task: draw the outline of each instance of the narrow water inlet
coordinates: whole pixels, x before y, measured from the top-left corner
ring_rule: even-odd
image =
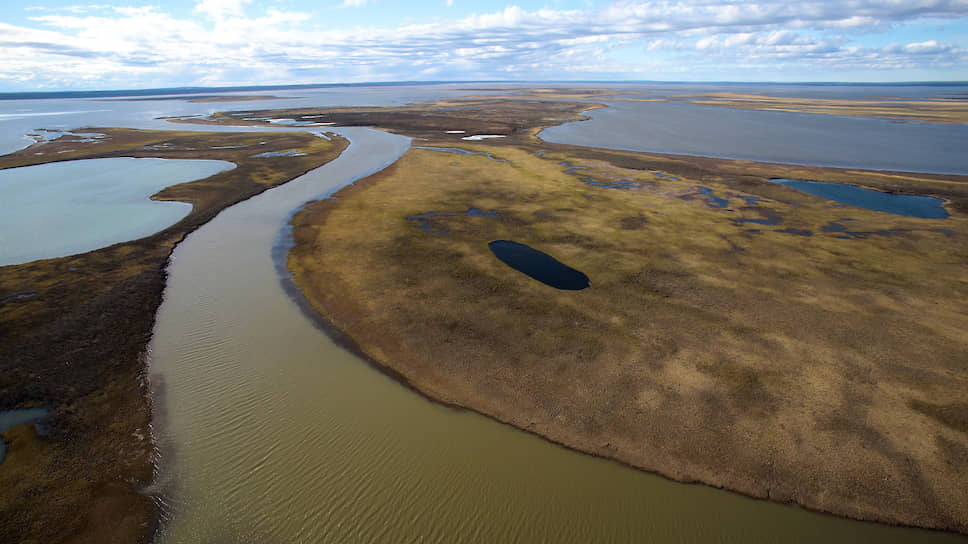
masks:
[[[784,179],[772,179],[768,181],[788,186],[813,195],[847,205],[876,211],[911,217],[931,219],[944,219],[950,215],[943,206],[944,200],[929,196],[891,193],[864,188],[855,185],[825,182]]]

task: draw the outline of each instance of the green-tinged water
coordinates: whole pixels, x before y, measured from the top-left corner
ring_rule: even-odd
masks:
[[[148,197],[168,186],[202,179],[236,167],[233,163],[213,160],[177,160],[153,158],[106,158],[102,159],[76,160],[0,170],[0,266],[81,253],[153,234],[179,221],[191,211],[192,205],[179,202],[152,201]]]
[[[231,208],[192,235],[176,249],[153,340],[150,368],[156,396],[155,432],[162,450],[158,487],[168,518],[159,539],[161,543],[426,542],[555,542],[929,542],[959,539],[950,535],[855,522],[744,497],[703,486],[679,484],[608,461],[579,454],[481,416],[431,403],[332,343],[285,293],[271,250],[292,211],[306,201],[394,160],[409,144],[401,137],[366,129],[344,129],[354,144],[337,160],[296,181]]]

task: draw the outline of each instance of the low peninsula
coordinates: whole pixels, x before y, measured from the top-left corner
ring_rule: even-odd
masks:
[[[536,136],[542,127],[580,117],[590,104],[535,100],[477,99],[393,108],[273,111],[270,116],[301,122],[370,124],[420,139],[396,164],[300,211],[293,220],[295,242],[288,264],[301,291],[341,338],[378,367],[436,401],[473,410],[561,444],[685,482],[696,482],[851,518],[968,533],[968,492],[962,482],[968,467],[968,367],[968,317],[961,302],[968,297],[968,177],[853,170],[614,151],[546,143]],[[945,218],[910,217],[847,206],[771,181],[778,178],[851,184],[893,194],[931,195],[943,203]],[[588,276],[588,288],[558,290],[504,264],[488,247],[501,239],[527,245]]]

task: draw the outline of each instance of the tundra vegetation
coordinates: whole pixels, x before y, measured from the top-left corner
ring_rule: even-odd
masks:
[[[396,164],[304,209],[294,219],[295,246],[287,263],[305,296],[341,335],[374,363],[435,400],[472,409],[573,448],[684,481],[702,483],[848,517],[968,533],[968,494],[961,476],[968,468],[968,408],[963,393],[968,383],[968,318],[962,302],[968,295],[968,177],[838,169],[612,151],[546,143],[535,137],[539,127],[579,113],[558,103],[522,100],[530,109],[547,112],[512,127],[508,100],[469,101],[465,110],[452,104],[394,109],[295,111],[282,117],[367,123],[423,138]],[[882,191],[939,196],[951,215],[945,219],[920,219],[843,206],[769,181],[773,177],[850,183]],[[493,240],[510,240],[531,246],[588,275],[591,286],[580,291],[560,291],[507,267],[488,250]],[[507,138],[473,142],[461,139],[464,134],[497,134]]]
[[[0,158],[0,169],[67,160],[115,157],[152,157],[186,159],[219,159],[234,162],[237,168],[194,182],[171,186],[152,196],[157,200],[175,200],[193,204],[193,211],[178,223],[151,236],[76,255],[0,267],[0,410],[47,405],[53,411],[46,421],[49,432],[40,437],[33,426],[17,426],[2,435],[8,449],[0,470],[0,542],[144,542],[152,536],[158,519],[152,499],[139,491],[153,478],[153,454],[145,352],[166,279],[165,268],[173,248],[182,238],[229,206],[336,158],[348,142],[340,138],[327,140],[308,133],[219,133],[90,128],[76,132],[104,134],[99,138],[70,134]],[[305,155],[253,158],[253,154],[294,151]]]

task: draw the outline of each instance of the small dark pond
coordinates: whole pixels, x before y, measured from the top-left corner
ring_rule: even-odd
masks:
[[[911,217],[937,219],[946,218],[950,215],[942,206],[943,200],[927,196],[895,194],[867,189],[852,185],[822,182],[781,179],[772,179],[771,182],[783,184],[813,195],[828,199],[843,204],[876,211]]]
[[[44,407],[0,411],[0,433],[4,432],[9,429],[23,424],[38,423],[49,414],[49,409]],[[5,442],[0,438],[0,462],[2,462],[5,456]]]
[[[581,290],[586,288],[590,285],[589,278],[583,273],[564,264],[547,254],[523,244],[505,240],[497,240],[489,243],[488,247],[496,257],[509,266],[549,286],[563,290]]]
[[[729,204],[728,200],[714,195],[711,188],[701,186],[697,186],[702,195],[709,197],[707,201],[707,206],[722,209],[728,208]]]

